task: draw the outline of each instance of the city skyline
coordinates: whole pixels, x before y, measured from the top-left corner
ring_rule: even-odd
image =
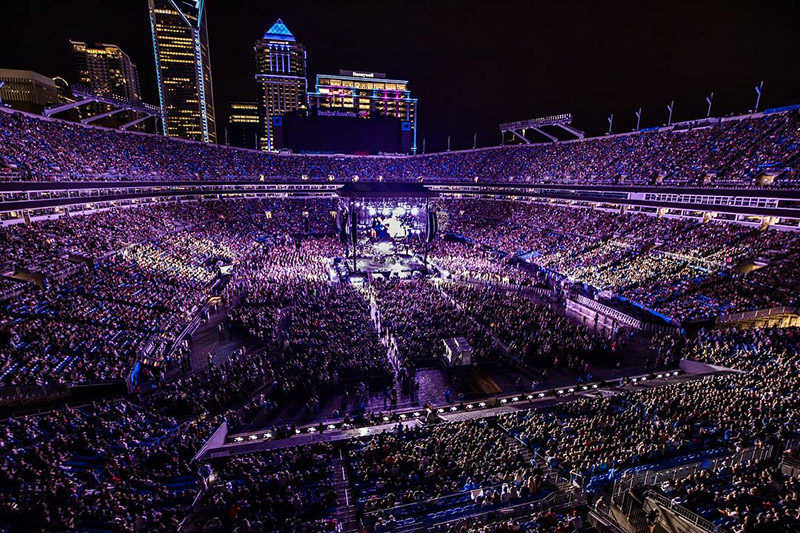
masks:
[[[252,44],[275,19],[281,18],[308,50],[308,78],[345,68],[388,72],[391,76],[410,80],[420,103],[419,146],[426,137],[429,151],[442,151],[449,135],[454,148],[468,148],[476,131],[479,146],[499,143],[498,123],[572,111],[576,126],[595,136],[607,130],[606,116],[614,112],[614,131],[630,131],[635,125],[635,109],[643,107],[642,128],[667,122],[666,104],[675,100],[675,121],[705,116],[705,97],[714,90],[714,115],[746,112],[755,102],[754,86],[765,79],[762,108],[794,103],[800,100],[800,75],[785,62],[781,51],[800,49],[800,37],[791,28],[799,7],[786,2],[727,2],[681,3],[637,9],[623,5],[599,6],[583,2],[552,4],[461,2],[414,3],[404,9],[364,2],[300,2],[278,6],[246,1],[220,3],[212,1],[207,6],[220,140],[225,124],[229,100],[254,99]],[[32,70],[51,77],[71,74],[69,39],[115,43],[125,50],[139,67],[144,101],[158,103],[146,2],[130,2],[110,9],[107,1],[87,0],[79,11],[57,3],[37,2],[7,7],[6,17],[13,22],[0,38],[6,57],[2,67]],[[43,8],[54,16],[40,17]],[[22,31],[36,24],[37,32]]]

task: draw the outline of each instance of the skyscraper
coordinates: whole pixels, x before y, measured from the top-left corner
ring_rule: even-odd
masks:
[[[0,68],[0,105],[7,105],[15,109],[35,113],[39,113],[47,106],[58,102],[58,94],[55,82],[51,79],[36,72],[24,70],[4,69]]]
[[[165,114],[163,126],[165,135],[216,143],[216,127],[205,0],[148,0],[159,91],[160,102]]]
[[[141,101],[141,96],[137,66],[131,61],[130,57],[117,46],[112,44],[97,44],[93,47],[79,41],[70,41],[73,47],[76,72],[76,82],[89,87],[93,94],[104,96],[116,96],[134,101]]]
[[[411,97],[407,80],[387,79],[385,73],[340,70],[339,75],[331,75],[321,74],[317,75],[315,92],[309,94],[309,104],[314,113],[319,115],[346,116],[365,118],[393,117],[400,120],[403,131],[411,135],[410,151],[416,154],[417,106],[417,99]]]
[[[259,149],[258,140],[260,122],[259,121],[258,106],[255,101],[233,100],[230,103],[229,122],[226,143],[227,144],[244,148]]]
[[[297,42],[282,20],[278,19],[255,44],[256,64],[256,78],[258,89],[259,114],[261,123],[260,145],[262,150],[272,151],[276,148],[273,132],[274,121],[280,121],[283,114],[307,108],[306,50],[304,46]]]

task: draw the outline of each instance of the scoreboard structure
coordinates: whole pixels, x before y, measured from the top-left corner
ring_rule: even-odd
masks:
[[[295,153],[368,155],[387,154],[409,154],[412,149],[412,133],[410,123],[391,117],[376,117],[368,120],[344,114],[313,112],[307,116],[291,115],[273,118],[273,126],[275,149],[288,149]]]

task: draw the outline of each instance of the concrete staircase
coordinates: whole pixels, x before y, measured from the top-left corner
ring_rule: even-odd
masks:
[[[347,469],[347,463],[343,452],[340,448],[334,460],[334,486],[337,496],[337,504],[336,519],[341,524],[343,533],[355,533],[359,531],[359,528],[356,515],[357,511],[357,503],[352,493],[350,481]]]
[[[503,432],[503,436],[509,447],[514,448],[521,452],[521,453],[528,464],[536,465],[545,470],[547,469],[547,465],[541,464],[536,458],[529,448],[507,433]]]
[[[540,468],[544,471],[546,477],[550,482],[555,484],[556,491],[561,492],[570,492],[575,489],[568,480],[561,477],[558,471],[554,470],[542,460],[534,455],[530,448],[515,438],[504,432],[503,434],[504,438],[509,445],[518,449],[522,454],[524,458],[529,464],[534,465]]]

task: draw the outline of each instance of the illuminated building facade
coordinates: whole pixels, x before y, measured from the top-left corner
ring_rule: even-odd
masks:
[[[256,79],[258,90],[258,103],[261,126],[260,143],[261,149],[267,151],[275,151],[275,142],[274,127],[280,126],[283,114],[307,109],[306,49],[298,41],[279,18],[255,44],[256,64]]]
[[[363,118],[372,118],[391,117],[399,119],[404,130],[411,133],[411,152],[416,154],[417,108],[417,98],[412,99],[407,80],[387,79],[385,73],[351,71],[340,70],[339,75],[327,75],[321,74],[317,76],[315,92],[309,93],[309,106],[317,115],[348,116]]]
[[[160,101],[164,114],[163,126],[165,135],[207,142],[216,142],[216,127],[205,0],[148,0]]]
[[[259,149],[259,145],[258,140],[259,136],[260,124],[258,106],[257,102],[251,101],[234,100],[230,102],[230,107],[228,133],[226,140],[226,144],[244,148]]]
[[[55,83],[52,79],[32,71],[9,69],[0,69],[0,91],[0,104],[9,106],[18,110],[36,113],[40,113],[45,106],[59,102],[58,90]]]
[[[92,93],[101,96],[115,96],[133,101],[141,101],[141,95],[137,65],[131,61],[130,57],[117,46],[112,44],[98,44],[92,47],[83,42],[71,41],[75,61],[76,75],[76,82],[91,89]]]

